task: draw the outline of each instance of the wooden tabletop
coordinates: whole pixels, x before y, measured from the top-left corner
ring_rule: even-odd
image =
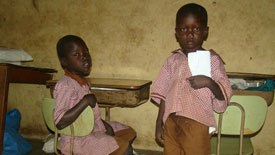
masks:
[[[126,79],[121,79],[103,78],[91,78],[89,79],[91,83],[91,87],[106,88],[123,89],[136,90],[146,86],[150,85],[152,82],[148,80],[144,80]]]
[[[137,90],[152,84],[152,81],[146,80],[128,79],[123,79],[105,78],[87,78],[90,82],[91,83],[91,87],[102,88],[120,89],[133,90]],[[52,81],[47,81],[47,87],[51,87],[54,86],[57,81],[58,80],[50,80]]]
[[[266,80],[268,79],[275,80],[275,75],[265,74],[251,73],[247,73],[231,72],[227,72],[228,77],[231,78],[239,78],[247,80]]]
[[[47,73],[56,73],[57,71],[58,70],[47,68],[42,68],[27,66],[17,65],[5,63],[0,63],[0,66],[4,66],[13,68],[24,69],[33,70],[42,72]]]
[[[0,66],[1,78],[6,78],[6,83],[16,83],[35,84],[42,84],[42,85],[46,84],[46,81],[50,80],[54,76],[52,75],[58,71],[54,69],[44,68],[32,67],[26,66],[16,65],[4,63],[0,63]]]

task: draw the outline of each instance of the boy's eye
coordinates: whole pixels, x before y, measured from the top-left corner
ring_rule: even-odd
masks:
[[[187,32],[188,30],[188,28],[186,27],[182,28],[177,28],[175,29],[179,32]]]
[[[79,56],[79,52],[73,52],[72,55],[75,56]]]
[[[176,28],[176,31],[180,33],[185,33],[189,31],[189,28],[188,27],[185,27],[181,28]],[[193,33],[197,33],[201,32],[202,28],[200,27],[193,27],[195,28],[190,28]]]
[[[85,50],[84,53],[89,54],[89,50]]]
[[[201,30],[201,28],[199,27],[194,27],[193,30],[193,32],[200,32]]]

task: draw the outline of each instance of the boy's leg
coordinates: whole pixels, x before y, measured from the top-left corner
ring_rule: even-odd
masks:
[[[119,146],[120,147],[109,155],[124,155],[128,150],[130,146],[136,137],[136,133],[130,126],[129,128],[117,131],[116,133],[115,131],[115,137],[114,137]]]
[[[125,141],[129,142],[130,146],[136,137],[136,133],[134,129],[130,127],[128,127],[128,128],[120,130],[115,132],[115,137],[119,137]]]
[[[184,151],[184,155],[195,155],[193,154],[200,155],[209,155],[210,153],[210,139],[211,137],[209,133],[209,127],[205,125],[191,119],[185,117],[179,116],[175,116],[177,127],[178,125],[178,137],[181,137],[181,139],[178,139],[179,142]]]
[[[165,123],[164,130],[164,155],[183,155],[183,151],[180,146],[177,139],[177,127],[176,123],[172,117],[174,116],[170,115],[167,119]]]
[[[119,148],[115,150],[115,151],[110,154],[111,155],[125,155],[126,151],[127,152],[129,145],[130,144],[126,141],[125,141],[119,137],[115,137],[117,136],[114,137],[119,147]]]

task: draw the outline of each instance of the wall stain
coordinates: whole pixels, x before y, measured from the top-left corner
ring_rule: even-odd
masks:
[[[39,12],[39,9],[38,0],[32,0],[32,4],[36,11]]]

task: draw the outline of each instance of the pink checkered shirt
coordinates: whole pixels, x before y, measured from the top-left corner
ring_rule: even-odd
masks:
[[[108,155],[119,147],[114,137],[105,134],[106,130],[100,116],[100,113],[98,105],[93,109],[94,115],[94,129],[89,135],[81,137],[74,137],[74,155]],[[82,99],[84,95],[91,93],[88,85],[79,86],[81,85],[69,76],[63,76],[57,83],[55,87],[54,93],[54,97],[56,101],[56,105],[54,113],[54,119],[56,124],[58,123],[65,113],[67,111],[78,103]],[[66,155],[69,154],[70,148],[70,137],[68,136],[61,135],[61,152]],[[108,122],[113,128],[115,132],[124,129],[128,127],[118,122]]]
[[[165,102],[165,112],[163,118],[163,122],[165,122],[170,113],[176,113],[176,115],[183,116],[190,118],[208,126],[216,127],[214,115],[214,111],[219,112],[223,112],[227,106],[227,102],[216,99],[214,95],[210,89],[206,88],[196,89],[198,90],[193,89],[190,84],[186,79],[191,76],[191,72],[188,66],[188,60],[185,54],[179,49],[178,49],[167,59],[162,68],[157,78],[154,82],[152,86],[151,95],[152,100],[159,104],[162,98]],[[229,100],[232,95],[232,90],[227,76],[225,71],[223,62],[219,56],[213,52],[211,52],[211,76],[213,80],[220,83],[223,88],[225,94]],[[181,74],[178,73],[181,68]],[[173,82],[178,82],[174,84]]]

